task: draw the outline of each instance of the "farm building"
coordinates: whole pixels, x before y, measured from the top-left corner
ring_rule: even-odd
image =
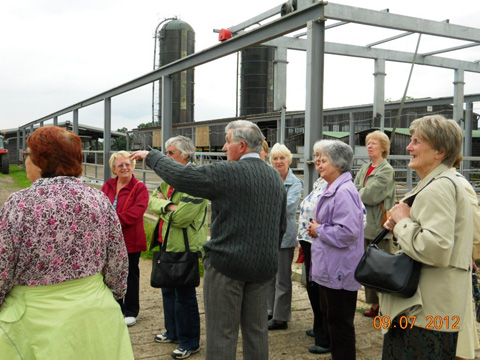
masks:
[[[399,121],[395,124],[400,102],[389,102],[385,104],[385,110],[384,131],[389,137],[395,125],[396,129],[395,140],[392,145],[391,154],[400,155],[406,155],[405,148],[409,140],[408,126],[415,119],[427,115],[440,114],[448,118],[453,118],[452,97],[417,99],[405,102]],[[330,109],[324,109],[324,115],[323,138],[337,139],[348,142],[352,125],[355,140],[353,145],[364,146],[365,136],[370,132],[376,129],[381,129],[379,117],[372,117],[373,104],[363,105]],[[193,139],[198,151],[221,151],[224,143],[224,129],[227,123],[238,118],[228,118],[215,120],[173,125],[172,130],[173,135],[183,135]],[[299,148],[304,147],[305,129],[305,112],[287,112],[283,137],[285,145],[294,153],[299,153]],[[282,137],[279,112],[258,115],[241,117],[258,124],[270,146],[279,141]],[[131,150],[147,148],[149,146],[156,148],[161,148],[161,128],[157,127],[133,129],[133,143],[129,145]],[[479,114],[465,110],[462,125],[465,129],[464,122],[471,121],[472,135],[472,156],[480,156],[480,131],[478,127]],[[480,101],[480,94],[465,95],[465,102]]]

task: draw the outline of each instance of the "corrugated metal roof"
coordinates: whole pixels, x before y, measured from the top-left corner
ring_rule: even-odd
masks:
[[[347,137],[349,136],[349,132],[335,131],[324,131],[323,134],[327,136],[333,137],[338,139],[341,138]]]

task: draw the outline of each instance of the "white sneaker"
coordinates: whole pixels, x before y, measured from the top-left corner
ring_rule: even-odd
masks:
[[[125,317],[125,322],[128,327],[134,326],[136,323],[136,317]]]

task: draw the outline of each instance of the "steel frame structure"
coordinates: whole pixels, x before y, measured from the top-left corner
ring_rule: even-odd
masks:
[[[78,130],[78,109],[100,102],[104,102],[104,164],[108,164],[111,128],[111,98],[159,80],[162,82],[162,145],[171,136],[172,122],[172,111],[171,107],[172,87],[171,75],[229,55],[251,46],[262,44],[271,45],[277,48],[277,57],[275,61],[275,110],[281,111],[280,134],[284,134],[286,101],[286,49],[306,50],[306,86],[305,121],[305,152],[304,193],[309,194],[314,180],[315,170],[311,160],[313,143],[322,137],[323,111],[323,79],[325,54],[331,54],[372,59],[375,63],[374,84],[374,113],[380,113],[383,119],[384,106],[385,61],[411,63],[415,54],[403,51],[382,49],[373,47],[393,39],[389,38],[363,46],[359,46],[325,42],[326,20],[339,21],[330,27],[353,23],[397,30],[405,32],[393,38],[414,34],[423,34],[452,39],[467,41],[468,44],[453,48],[441,49],[427,53],[417,55],[416,64],[450,69],[454,70],[454,119],[460,121],[463,116],[464,92],[464,72],[480,73],[480,61],[459,60],[435,55],[468,47],[480,46],[480,29],[394,14],[384,11],[378,11],[313,0],[297,0],[297,9],[284,16],[270,20],[281,13],[282,4],[230,28],[233,35],[231,39],[185,57],[125,83],[19,127],[17,134],[22,140],[22,149],[25,149],[25,139],[28,131],[32,132],[35,124],[43,126],[44,122],[53,120],[53,125],[57,125],[59,116],[73,112],[73,130]],[[306,33],[295,36],[285,36],[306,27]],[[111,176],[109,167],[104,166],[104,181]],[[466,124],[466,134],[472,133]],[[277,139],[283,139],[282,135]]]

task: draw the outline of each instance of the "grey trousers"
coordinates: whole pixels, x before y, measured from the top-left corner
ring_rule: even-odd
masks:
[[[268,298],[268,315],[272,315],[274,320],[283,321],[291,321],[292,282],[292,264],[295,247],[283,248],[279,250],[279,261],[278,270],[275,278],[269,283]]]
[[[261,283],[237,281],[224,275],[211,266],[207,257],[204,261],[205,272],[203,289],[206,325],[206,360],[236,360],[236,355],[239,327],[241,326],[243,345],[243,360],[268,360],[268,327],[266,314],[267,310],[267,294],[268,282]]]

